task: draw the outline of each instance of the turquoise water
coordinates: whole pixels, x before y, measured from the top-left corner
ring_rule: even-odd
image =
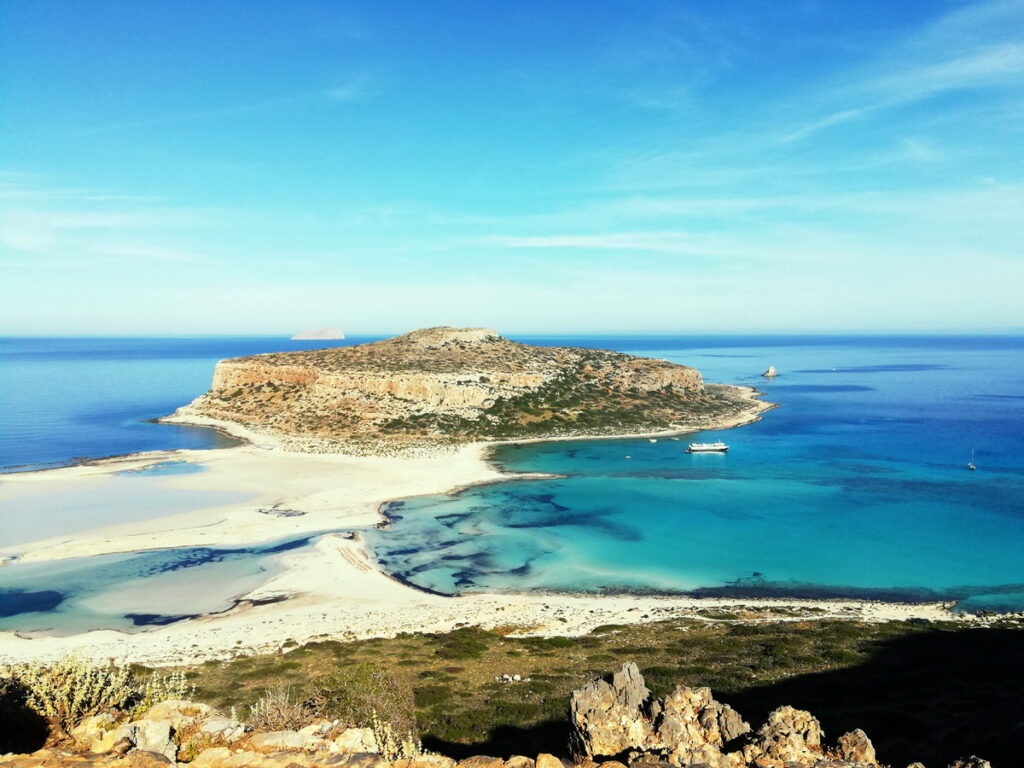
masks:
[[[894,339],[859,345],[769,343],[692,350],[652,346],[637,353],[696,365],[709,380],[759,385],[780,408],[768,412],[760,422],[733,430],[689,435],[679,440],[603,440],[518,445],[495,449],[492,459],[507,470],[555,473],[566,478],[480,486],[455,495],[426,497],[391,505],[392,526],[367,535],[384,567],[412,584],[442,593],[488,590],[632,591],[763,595],[850,596],[895,599],[960,599],[964,608],[1024,610],[1024,352],[1018,339],[982,344]],[[727,455],[685,454],[686,442],[720,440],[731,444]],[[783,373],[770,383],[756,374],[772,363]],[[978,472],[964,469],[974,447]]]
[[[958,599],[967,610],[1024,609],[1024,339],[1017,337],[607,337],[519,338],[530,343],[608,348],[695,365],[713,382],[755,384],[780,406],[751,426],[670,440],[599,440],[507,446],[494,451],[493,460],[510,470],[565,474],[563,479],[511,482],[393,504],[391,528],[365,532],[377,556],[398,578],[437,592],[545,590],[873,596],[894,599]],[[148,423],[205,391],[217,358],[300,347],[280,339],[1,339],[0,465],[15,469],[133,451],[223,445],[216,433]],[[65,634],[95,628],[137,629],[224,608],[277,571],[282,551],[309,545],[307,537],[236,550],[186,549],[0,567],[0,628]],[[0,550],[63,525],[68,532],[235,500],[188,497],[160,484],[163,475],[195,471],[195,465],[167,461],[142,473],[122,473],[87,493],[46,501],[0,490]],[[725,456],[684,454],[687,441],[722,439],[732,446]],[[756,375],[770,364],[783,374],[771,383]],[[974,447],[978,472],[964,470]]]
[[[197,491],[168,487],[160,481],[171,472],[202,471],[202,466],[183,463],[184,470],[175,463],[159,464],[141,471],[125,472],[89,479],[69,490],[56,490],[44,482],[9,484],[0,483],[0,555],[14,546],[94,529],[155,519],[211,507],[242,502],[252,495],[243,491]]]
[[[308,545],[312,537],[266,543],[245,549],[183,548],[13,565],[0,568],[0,629],[52,635],[66,635],[96,629],[132,631],[231,608],[237,598],[262,584],[284,569],[281,561],[284,554]]]

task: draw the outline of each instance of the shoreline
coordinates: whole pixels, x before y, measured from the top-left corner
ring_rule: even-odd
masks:
[[[246,654],[276,652],[314,642],[330,640],[346,641],[395,636],[402,633],[445,632],[468,624],[512,636],[580,636],[606,624],[631,624],[671,620],[695,620],[713,622],[789,622],[830,619],[856,620],[872,623],[915,619],[977,625],[985,622],[973,616],[953,615],[948,602],[904,603],[873,600],[840,600],[544,593],[480,593],[451,596],[430,593],[411,586],[380,569],[359,538],[333,533],[321,535],[309,555],[285,555],[285,571],[234,601],[230,609],[130,633],[113,630],[97,630],[69,636],[21,636],[14,632],[0,632],[0,665],[34,660],[53,661],[71,652],[100,662],[108,659],[157,666],[227,659]]]
[[[382,508],[387,503],[424,495],[455,493],[478,485],[552,476],[541,473],[511,473],[490,460],[491,449],[502,445],[592,439],[639,439],[734,427],[760,420],[762,413],[776,406],[758,399],[763,394],[751,387],[738,387],[752,406],[713,428],[684,425],[665,431],[619,435],[587,435],[471,443],[428,456],[362,456],[290,452],[269,436],[232,423],[177,414],[166,421],[220,429],[243,444],[221,449],[161,451],[122,455],[59,468],[13,473],[0,479],[5,484],[31,486],[45,479],[70,485],[171,460],[202,464],[204,472],[162,476],[161,485],[181,488],[251,490],[254,497],[244,502],[34,542],[18,547],[22,563],[193,546],[239,546],[291,535],[319,534],[309,551],[283,555],[283,572],[234,599],[228,609],[134,632],[100,630],[65,636],[20,636],[16,631],[0,631],[0,662],[58,657],[72,650],[98,659],[117,658],[138,663],[173,664],[189,659],[229,658],[237,653],[277,650],[285,643],[390,636],[402,632],[441,632],[467,623],[488,628],[515,626],[519,635],[580,635],[602,624],[699,617],[700,612],[724,607],[744,611],[795,611],[801,619],[834,617],[874,621],[912,619],[973,622],[975,617],[953,615],[948,602],[889,603],[881,600],[711,597],[636,594],[488,593],[442,595],[425,591],[386,572],[373,558],[358,530],[388,523]],[[262,511],[269,506],[303,511],[298,516],[275,516]],[[763,620],[796,620],[785,615]]]

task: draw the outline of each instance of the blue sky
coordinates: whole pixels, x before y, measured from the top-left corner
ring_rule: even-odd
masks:
[[[974,331],[1024,329],[1024,0],[863,2],[511,2],[103,1],[4,0],[0,16],[0,334],[286,333],[333,324],[352,334],[397,331],[438,324],[494,326],[507,332]]]

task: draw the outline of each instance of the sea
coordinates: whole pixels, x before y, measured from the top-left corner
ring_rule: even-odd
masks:
[[[382,567],[412,586],[442,594],[521,591],[868,598],[883,600],[950,600],[962,611],[1024,610],[1024,337],[1018,336],[511,336],[530,344],[605,348],[695,366],[708,382],[757,386],[776,407],[750,426],[678,437],[575,440],[498,446],[489,459],[508,471],[550,473],[553,479],[516,480],[390,503],[388,527],[362,532]],[[226,357],[334,345],[255,336],[160,339],[0,338],[0,472],[17,472],[144,450],[224,447],[233,441],[212,430],[152,423],[207,390],[215,362]],[[102,627],[135,631],[223,608],[279,571],[284,553],[312,544],[308,537],[234,550],[192,548],[0,567],[0,629],[61,634]],[[0,555],[5,547],[70,531],[165,515],[245,498],[187,494],[164,485],[167,476],[196,467],[171,461],[143,472],[114,476],[83,496],[16,489],[0,475]],[[730,445],[726,454],[686,454],[687,442],[721,440]],[[773,380],[759,375],[771,364],[780,372]]]

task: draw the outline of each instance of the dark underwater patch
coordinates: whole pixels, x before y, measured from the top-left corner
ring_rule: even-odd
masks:
[[[31,591],[15,589],[0,591],[0,617],[9,617],[25,613],[42,612],[52,611],[64,601],[65,597],[62,593],[54,590]]]
[[[196,615],[179,615],[173,616],[156,614],[130,613],[124,615],[136,626],[162,626],[188,619],[196,618]]]

